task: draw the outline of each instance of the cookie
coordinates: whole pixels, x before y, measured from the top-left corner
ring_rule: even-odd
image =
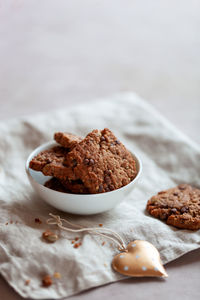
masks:
[[[61,184],[68,190],[72,193],[79,194],[88,194],[89,192],[87,188],[85,187],[83,183],[80,179],[76,180],[71,180],[71,181],[67,179],[63,180],[60,180]]]
[[[68,174],[68,179],[74,180],[75,179],[80,179],[83,183],[90,193],[99,193],[112,191],[128,184],[134,179],[137,173],[135,160],[131,154],[119,140],[114,135],[108,128],[101,131],[95,129],[90,133],[68,153],[64,162],[63,163],[66,167],[73,170],[71,179],[71,174]]]
[[[60,179],[58,179],[54,177],[51,178],[51,179],[45,182],[44,186],[50,189],[61,192],[67,193],[71,192],[65,188],[59,180]]]
[[[66,148],[70,148],[71,149],[78,143],[82,141],[82,138],[79,136],[69,133],[63,132],[65,133],[61,132],[56,132],[54,135],[54,137],[55,141],[61,145],[62,146]]]
[[[88,192],[88,190],[84,187],[83,183],[79,180],[76,181],[60,180],[58,178],[52,177],[51,179],[46,182],[45,182],[44,186],[56,191],[67,193],[80,194],[87,194]]]
[[[44,151],[43,151],[36,156],[30,161],[29,166],[32,169],[36,171],[41,171],[44,175],[49,176],[51,176],[62,179],[66,179],[69,173],[73,171],[71,170],[73,169],[67,168],[63,165],[65,158],[69,151],[70,150],[63,147],[57,146]],[[73,174],[74,173],[70,174],[72,179],[73,179]]]
[[[185,229],[196,230],[200,228],[200,189],[195,188],[188,184],[182,184],[168,190],[159,192],[157,195],[152,197],[147,203],[147,210],[151,215],[164,221],[168,224],[176,227]]]

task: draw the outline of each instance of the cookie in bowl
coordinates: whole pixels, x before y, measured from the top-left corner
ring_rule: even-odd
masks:
[[[115,190],[124,186],[131,182],[135,178],[137,174],[135,159],[132,155],[126,148],[115,136],[109,129],[105,128],[104,130],[94,130],[87,135],[84,139],[69,133],[55,133],[54,136],[55,140],[61,144],[61,146],[54,147],[40,153],[30,161],[29,166],[32,169],[36,171],[41,171],[46,176],[52,176],[56,178],[70,191],[74,192],[74,188],[70,188],[76,186],[75,191],[77,193],[86,192],[91,194],[107,192]]]
[[[33,188],[44,201],[58,209],[69,213],[85,215],[100,213],[111,209],[123,201],[133,190],[140,176],[142,169],[142,165],[140,160],[136,154],[128,150],[115,136],[108,128],[103,130],[93,130],[84,138],[77,136],[64,133],[54,134],[56,141],[52,141],[42,145],[35,149],[29,156],[26,163],[26,172],[29,180]]]

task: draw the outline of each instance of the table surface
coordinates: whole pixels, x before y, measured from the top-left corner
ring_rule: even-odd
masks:
[[[141,95],[185,133],[198,143],[200,142],[199,130],[200,124],[200,79],[200,36],[199,32],[200,24],[200,3],[196,0],[166,0],[162,1],[128,0],[105,0],[43,1],[8,0],[0,2],[0,120],[5,120],[22,115],[51,110],[58,107],[74,105],[84,101],[91,101],[96,98],[123,91],[134,91]],[[89,290],[67,299],[100,299],[104,297],[117,300],[130,296],[135,299],[188,299],[198,299],[200,292],[199,278],[200,262],[200,250],[196,250],[166,265],[169,277],[166,281],[157,279],[130,279]],[[8,286],[2,277],[0,280],[1,300],[23,299]]]

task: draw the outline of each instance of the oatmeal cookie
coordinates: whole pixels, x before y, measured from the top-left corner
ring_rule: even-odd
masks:
[[[80,180],[73,181],[65,180],[59,180],[58,178],[52,177],[51,179],[46,182],[45,182],[44,186],[54,190],[57,191],[66,193],[81,194],[87,194],[88,192],[88,191]]]
[[[126,185],[135,178],[137,173],[135,160],[131,154],[119,140],[114,135],[109,129],[105,128],[104,130],[94,130],[90,133],[68,153],[64,162],[63,163],[66,167],[73,170],[73,176],[71,179],[71,174],[68,174],[68,179],[72,180],[77,179],[81,180],[90,193],[100,193],[114,190]]]
[[[36,171],[41,171],[44,175],[49,176],[51,176],[62,179],[66,179],[69,173],[72,179],[73,179],[73,174],[72,169],[68,168],[63,165],[63,163],[67,154],[68,154],[69,150],[63,147],[57,146],[41,152],[30,161],[29,166],[32,169]]]
[[[60,181],[63,186],[72,193],[79,194],[88,194],[89,192],[87,188],[85,187],[83,183],[80,179],[76,180],[69,180],[67,179],[63,180],[61,179]]]
[[[71,149],[78,143],[82,141],[82,138],[79,136],[69,133],[63,132],[65,133],[61,132],[56,132],[54,135],[54,137],[55,141],[61,145],[62,146],[66,148],[70,148]]]
[[[156,196],[154,196],[148,201],[147,205],[147,209],[150,214],[155,217],[165,221],[169,225],[171,225],[179,228],[195,230],[200,229],[200,189],[195,188],[188,184],[181,184],[176,187],[163,191],[159,192]]]
[[[66,193],[70,193],[70,191],[65,188],[59,180],[60,179],[58,179],[54,177],[51,178],[51,179],[45,182],[44,186],[50,189],[57,191]]]

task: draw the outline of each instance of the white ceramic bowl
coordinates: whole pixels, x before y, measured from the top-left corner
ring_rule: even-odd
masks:
[[[136,162],[137,172],[137,176],[127,185],[123,187],[116,190],[104,193],[94,194],[77,194],[65,193],[52,190],[48,188],[43,185],[51,177],[45,176],[40,172],[35,171],[29,168],[29,163],[33,157],[37,155],[40,152],[50,148],[58,144],[54,142],[49,142],[42,145],[35,149],[29,156],[26,162],[26,172],[30,182],[33,188],[44,201],[58,209],[67,212],[75,214],[86,215],[99,213],[110,210],[122,201],[132,191],[136,184],[141,174],[142,169],[142,165],[140,160],[137,156],[133,154]]]

